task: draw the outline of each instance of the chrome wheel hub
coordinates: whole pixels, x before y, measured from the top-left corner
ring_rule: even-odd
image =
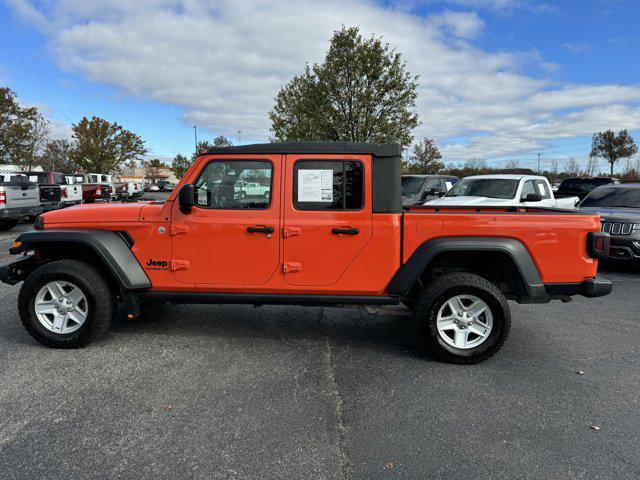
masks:
[[[69,334],[79,329],[85,322],[88,316],[88,303],[84,294],[80,288],[70,282],[64,281],[52,281],[43,286],[38,292],[35,299],[34,309],[37,317],[41,324],[49,331],[60,334]]]
[[[438,333],[442,340],[449,345],[461,349],[468,349],[476,347],[483,343],[490,335],[493,325],[493,318],[492,313],[487,303],[474,295],[463,294],[455,296],[444,302],[438,311],[437,320],[437,327]]]

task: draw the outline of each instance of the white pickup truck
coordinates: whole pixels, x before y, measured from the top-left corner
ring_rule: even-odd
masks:
[[[505,175],[483,175],[466,177],[459,182],[441,198],[428,201],[424,205],[488,206],[513,207],[527,206],[566,209],[575,209],[579,202],[578,197],[555,198],[549,183],[545,177],[533,175]]]
[[[74,175],[66,175],[61,181],[61,206],[66,207],[76,205],[83,203],[83,195],[82,182],[78,180],[78,177]]]

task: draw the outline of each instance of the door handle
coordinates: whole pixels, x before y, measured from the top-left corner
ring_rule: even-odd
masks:
[[[357,228],[343,227],[337,227],[332,229],[332,234],[340,235],[342,234],[351,235],[355,235],[359,234],[359,229]]]
[[[268,226],[249,226],[251,227],[247,227],[247,232],[250,233],[264,233],[271,234],[275,232],[274,227]]]

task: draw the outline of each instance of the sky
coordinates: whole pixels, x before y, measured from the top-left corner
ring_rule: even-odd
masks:
[[[571,155],[584,165],[590,150],[592,132],[627,129],[640,141],[640,2],[636,0],[575,0],[540,2],[529,0],[430,0],[418,1],[328,0],[253,0],[0,0],[0,85],[10,86],[24,105],[37,105],[52,123],[53,136],[68,137],[71,125],[86,116],[96,115],[118,123],[142,136],[152,156],[169,159],[178,153],[189,154],[194,150],[194,124],[201,140],[224,134],[236,143],[265,142],[270,138],[268,114],[278,90],[307,64],[323,61],[332,32],[344,25],[359,26],[364,35],[379,35],[405,57],[409,72],[420,75],[417,106],[422,124],[413,131],[416,141],[423,137],[435,138],[447,163],[456,164],[470,158],[482,158],[497,166],[515,158],[523,166],[535,166],[538,152],[542,154],[542,168],[548,168],[552,158],[562,163]]]

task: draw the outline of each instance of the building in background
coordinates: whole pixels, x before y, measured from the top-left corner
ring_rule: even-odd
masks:
[[[167,167],[153,169],[153,173],[149,176],[149,169],[142,167],[138,167],[134,168],[124,168],[121,170],[120,177],[142,178],[147,183],[156,183],[159,181],[166,181],[177,184],[179,180],[171,170]]]

